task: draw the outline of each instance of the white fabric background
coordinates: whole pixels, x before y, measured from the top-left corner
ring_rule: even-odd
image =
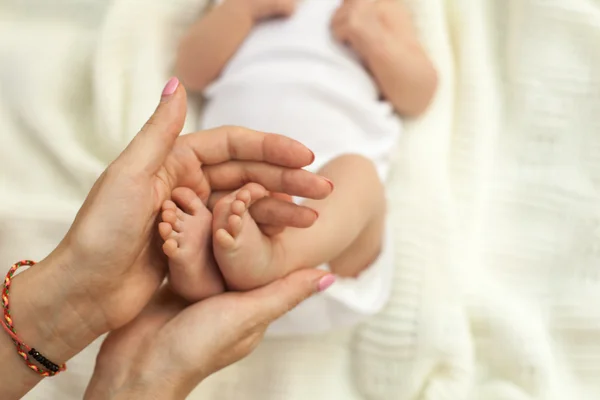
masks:
[[[397,265],[393,299],[385,311],[355,331],[334,332],[325,336],[267,340],[252,356],[212,377],[199,387],[195,398],[227,400],[240,399],[390,399],[555,400],[600,398],[600,124],[596,121],[600,112],[600,2],[593,0],[409,0],[424,41],[439,68],[442,83],[435,103],[426,117],[407,126],[389,191],[396,234]],[[151,112],[169,71],[177,37],[202,6],[200,0],[78,0],[0,0],[0,233],[0,259],[7,267],[17,258],[42,258],[60,239],[96,176],[127,142]],[[70,373],[41,384],[27,399],[79,399],[93,363],[94,348],[89,349],[70,364]]]

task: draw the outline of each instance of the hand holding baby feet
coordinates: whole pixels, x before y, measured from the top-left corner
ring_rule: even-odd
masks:
[[[263,285],[279,277],[278,264],[283,258],[281,249],[277,244],[277,235],[268,236],[263,233],[256,222],[248,211],[255,202],[268,196],[266,189],[257,183],[250,183],[238,190],[223,197],[216,203],[213,213],[213,247],[214,255],[228,287],[233,290],[249,290]]]
[[[164,241],[163,250],[169,260],[169,279],[174,291],[190,302],[194,302],[215,295],[224,291],[223,280],[213,258],[211,248],[211,227],[212,215],[200,199],[190,188],[176,188],[172,193],[172,200],[168,200],[163,203],[162,221],[159,225],[159,232]]]

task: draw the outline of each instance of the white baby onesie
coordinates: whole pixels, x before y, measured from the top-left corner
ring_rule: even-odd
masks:
[[[261,131],[284,134],[307,145],[316,155],[315,162],[308,169],[315,172],[332,159],[340,155],[350,153],[363,155],[374,162],[381,179],[385,181],[390,167],[390,160],[401,131],[401,125],[390,104],[381,100],[376,84],[352,51],[334,40],[330,30],[330,20],[342,0],[301,0],[291,18],[271,20],[259,23],[224,69],[219,79],[205,90],[207,101],[201,123],[203,129],[224,125],[237,125]],[[335,328],[351,326],[382,308],[389,296],[393,262],[390,232],[388,228],[382,253],[376,262],[357,278],[339,280],[326,292],[312,298],[271,326],[270,333],[277,334],[321,332]]]

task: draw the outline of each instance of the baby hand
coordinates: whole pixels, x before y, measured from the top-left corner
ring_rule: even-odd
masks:
[[[278,17],[288,17],[292,15],[296,7],[297,0],[235,0],[240,4],[238,6],[247,7],[248,11],[254,20],[255,21],[259,21],[263,19]]]
[[[377,46],[384,40],[393,37],[397,37],[399,33],[394,26],[402,23],[402,19],[398,18],[398,14],[405,11],[397,0],[344,0],[332,18],[331,25],[332,33],[337,40],[350,46],[363,57],[367,50]]]

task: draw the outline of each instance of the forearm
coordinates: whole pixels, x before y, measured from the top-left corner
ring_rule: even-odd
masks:
[[[218,77],[223,68],[246,38],[254,25],[254,20],[248,8],[244,5],[244,1],[236,0],[228,0],[211,10],[193,26],[180,44],[177,61],[177,73],[188,90],[201,91],[210,83]]]
[[[305,229],[287,229],[282,235],[282,245],[292,269],[307,267],[314,267],[328,262],[334,273],[344,276],[354,276],[366,267],[377,255],[380,250],[385,212],[385,193],[373,163],[369,160],[357,155],[345,155],[335,159],[322,168],[318,173],[334,182],[335,188],[332,194],[325,200],[309,200],[304,203],[319,213],[319,218],[312,227]],[[368,240],[363,240],[368,236]]]
[[[416,40],[398,42],[382,40],[375,45],[368,48],[365,52],[366,64],[376,80],[383,95],[393,106],[400,115],[408,117],[417,117],[425,111],[433,98],[437,87],[437,74],[433,65],[423,49]]]
[[[21,340],[41,353],[48,359],[57,364],[62,364],[71,358],[98,337],[95,328],[87,324],[86,320],[93,320],[94,316],[90,304],[82,297],[70,296],[77,291],[72,289],[73,283],[67,275],[60,273],[66,261],[59,256],[53,255],[14,278],[10,291],[10,304],[13,323]],[[0,334],[0,390],[3,394],[3,399],[19,399],[23,396],[41,380],[37,374],[28,368],[16,351],[13,343],[2,328]],[[62,276],[63,280],[58,280],[56,276]]]

